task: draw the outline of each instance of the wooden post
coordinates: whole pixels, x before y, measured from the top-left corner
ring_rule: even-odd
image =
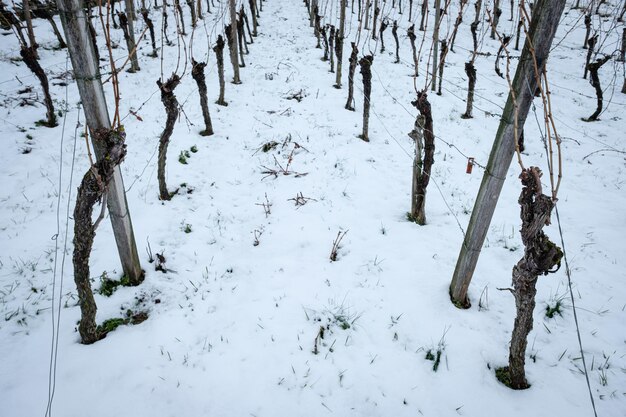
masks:
[[[337,62],[337,67],[335,87],[340,89],[342,85],[342,66],[343,48],[345,33],[345,24],[346,16],[347,0],[342,0],[340,5],[341,9],[340,14],[340,24],[338,30],[338,39],[336,40]]]
[[[39,56],[37,52],[38,45],[35,38],[32,22],[30,7],[30,0],[23,0],[22,4],[23,6],[24,17],[26,21],[27,25],[27,31],[30,43],[30,47],[31,47],[34,53],[35,58],[39,60]]]
[[[470,304],[467,293],[487,232],[515,150],[514,125],[515,108],[512,94],[509,93],[489,159],[472,213],[469,224],[456,266],[450,287],[450,299],[457,307],[468,308]],[[513,82],[513,86],[518,107],[518,129],[521,133],[537,88],[537,82],[531,50],[534,49],[539,71],[544,67],[566,0],[538,0],[535,6],[528,39],[526,40]]]
[[[432,73],[431,90],[436,91],[437,72],[438,64],[438,56],[439,30],[441,17],[440,14],[440,0],[435,0],[435,22],[433,32],[433,50],[432,57],[433,61],[432,66]]]
[[[233,68],[234,74],[233,81],[231,81],[235,84],[241,84],[239,72],[238,51],[238,44],[237,40],[238,36],[236,15],[235,0],[229,0],[230,26],[232,40],[233,46],[230,50],[230,57]]]
[[[129,54],[131,54],[131,72],[139,71],[139,68],[137,55],[138,49],[135,41],[134,24],[133,22],[137,19],[136,14],[135,8],[133,0],[125,0],[125,7],[126,13],[128,17],[128,30],[129,34],[132,44],[134,50],[132,51],[129,50]]]
[[[98,66],[92,40],[88,29],[83,0],[57,0],[57,5],[63,26],[73,67],[76,80],[84,110],[87,124],[93,136],[98,129],[110,129],[111,126]],[[107,202],[114,235],[124,273],[133,285],[137,285],[142,282],[144,275],[139,261],[129,209],[127,204],[122,175],[118,165],[115,170],[109,186]],[[97,160],[102,158],[106,150],[94,142],[94,149]]]

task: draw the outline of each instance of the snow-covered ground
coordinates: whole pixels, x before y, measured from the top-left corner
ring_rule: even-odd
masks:
[[[355,77],[356,112],[345,111],[349,46],[357,31],[356,15],[349,13],[342,89],[333,89],[334,77],[318,49],[301,0],[264,1],[259,30],[241,73],[243,85],[226,84],[227,107],[214,106],[218,85],[214,54],[210,53],[207,78],[215,136],[201,137],[202,117],[189,66],[176,95],[184,109],[169,146],[167,180],[171,190],[186,184],[170,202],[159,202],[155,154],[166,117],[155,80],[169,76],[177,64],[178,46],[164,47],[164,62],[148,57],[149,41],[141,41],[139,74],[121,73],[121,113],[127,134],[128,155],[122,167],[132,219],[146,278],[139,287],[120,287],[110,298],[96,294],[99,323],[132,311],[147,311],[150,319],[136,326],[122,326],[94,345],[81,345],[76,328],[80,316],[72,273],[72,214],[77,187],[88,165],[78,91],[65,71],[72,68],[65,51],[51,50],[56,43],[46,21],[35,20],[43,66],[50,77],[56,108],[67,111],[55,129],[34,126],[45,113],[42,105],[20,107],[22,98],[41,98],[39,82],[19,60],[19,43],[9,31],[0,38],[0,123],[4,145],[0,158],[0,391],[0,417],[44,416],[48,402],[53,320],[61,310],[52,413],[57,416],[418,416],[593,416],[582,365],[565,269],[539,279],[535,322],[527,350],[528,391],[512,391],[495,379],[494,368],[506,365],[515,309],[512,294],[497,289],[510,286],[512,267],[524,253],[519,234],[519,165],[512,164],[470,290],[471,310],[459,310],[449,302],[448,287],[483,172],[479,165],[466,175],[467,156],[485,166],[509,87],[492,69],[499,42],[484,37],[477,62],[478,76],[475,119],[463,120],[467,82],[463,67],[472,45],[469,27],[474,11],[470,4],[445,70],[442,96],[431,95],[437,151],[427,198],[427,226],[408,222],[414,144],[408,136],[417,112],[409,103],[415,99],[406,10],[401,16],[386,3],[382,14],[399,21],[401,64],[394,64],[392,29],[385,31],[386,52],[363,31],[360,50],[374,53],[370,144],[360,140],[363,96],[360,74]],[[555,119],[562,139],[564,174],[559,197],[559,207],[591,387],[599,416],[626,416],[626,220],[625,95],[620,93],[624,67],[612,61],[601,69],[606,110],[595,124],[580,121],[595,110],[594,90],[582,76],[584,58],[582,12],[566,8],[548,66]],[[90,262],[95,290],[103,274],[116,279],[122,274],[109,221],[99,226]],[[525,164],[547,168],[538,123],[544,116],[538,99],[527,120]],[[217,6],[196,29],[193,45],[195,59],[203,59],[221,31],[224,5]],[[609,54],[619,47],[623,22],[612,28],[613,15],[601,27],[612,31],[602,50]],[[149,242],[152,252],[165,255],[167,273],[156,271],[145,253]],[[113,31],[118,65],[125,60],[122,32]],[[501,32],[512,33],[508,2],[503,2]],[[337,233],[346,231],[335,263],[328,258]],[[339,17],[335,0],[324,10],[331,23]],[[545,308],[562,303],[562,316],[546,317]],[[274,176],[263,173],[280,165],[292,174]],[[557,221],[545,230],[560,245]],[[442,352],[437,372],[426,354]],[[185,165],[178,161],[179,154],[196,146]],[[443,33],[452,24],[457,12],[444,19]],[[260,148],[274,140],[278,145],[266,153]],[[160,27],[159,11],[151,11],[156,27]],[[169,38],[176,40],[171,12]],[[425,70],[430,32],[422,56]],[[110,83],[105,85],[110,106],[113,101]],[[136,34],[143,32],[143,22],[136,22]],[[302,91],[302,101],[287,99]],[[226,78],[233,76],[226,57]],[[424,85],[424,74],[417,79],[418,89]],[[18,93],[30,85],[33,93]]]

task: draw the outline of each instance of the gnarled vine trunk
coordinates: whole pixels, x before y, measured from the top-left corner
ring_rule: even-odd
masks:
[[[533,327],[533,313],[535,306],[536,284],[538,276],[549,274],[555,266],[559,266],[563,255],[561,249],[553,243],[549,239],[542,230],[545,225],[549,225],[551,212],[554,206],[554,201],[542,193],[541,178],[541,171],[535,167],[531,167],[522,171],[520,178],[523,186],[519,199],[521,210],[520,216],[522,221],[521,235],[524,246],[524,256],[513,269],[512,275],[513,287],[517,313],[514,324],[509,353],[509,366],[496,372],[499,379],[513,389],[525,389],[529,387],[525,374],[525,356],[528,335]]]
[[[208,107],[207,90],[204,71],[207,64],[204,62],[196,62],[192,57],[192,77],[197,83],[202,113],[205,126],[205,129],[200,132],[200,135],[205,136],[209,136],[214,134],[212,123]]]
[[[353,96],[354,86],[354,78],[356,67],[358,60],[357,58],[358,54],[358,48],[356,44],[352,41],[352,51],[349,60],[348,88],[348,96],[346,104],[345,109],[352,111],[354,111],[353,101],[354,102]]]
[[[369,142],[369,118],[371,94],[371,80],[372,76],[371,71],[371,66],[373,63],[373,55],[367,55],[359,60],[360,70],[363,80],[364,101],[363,110],[363,129],[362,133],[359,137],[364,141]]]
[[[78,326],[82,344],[92,344],[101,338],[97,331],[96,320],[97,307],[91,290],[89,260],[98,221],[92,223],[93,206],[99,201],[105,207],[107,187],[113,175],[115,167],[120,164],[126,153],[123,133],[105,129],[95,131],[92,137],[93,141],[102,144],[106,154],[88,170],[84,176],[78,190],[74,212],[74,250],[73,254],[74,280],[76,285],[81,313],[81,319]]]
[[[228,104],[225,100],[225,86],[224,63],[224,58],[223,54],[225,43],[222,35],[218,35],[218,38],[216,44],[213,48],[214,53],[215,51],[218,70],[219,86],[220,88],[219,97],[216,103],[222,106],[227,106]]]
[[[24,62],[27,66],[37,77],[41,83],[44,96],[44,102],[46,109],[46,120],[42,124],[48,127],[52,127],[57,126],[56,116],[52,99],[50,93],[49,85],[47,76],[36,58],[36,53],[34,47],[22,45],[20,50],[20,54]]]
[[[159,185],[159,195],[161,200],[165,201],[170,200],[172,196],[168,190],[165,179],[165,170],[167,154],[167,150],[176,120],[179,114],[179,104],[173,90],[180,84],[180,78],[177,74],[173,74],[164,84],[160,79],[156,81],[161,93],[161,100],[165,108],[167,116],[165,127],[160,138],[158,152],[158,168],[157,173]]]
[[[420,113],[415,123],[416,128],[414,133],[409,135],[417,140],[424,140],[423,146],[418,142],[415,147],[421,153],[416,158],[416,162],[417,168],[414,167],[411,220],[420,225],[426,225],[425,204],[425,200],[426,192],[429,181],[434,160],[435,145],[434,141],[433,122],[431,110],[431,106],[428,100],[426,91],[422,91],[417,94],[417,99],[411,103]],[[423,150],[423,158],[421,151]]]

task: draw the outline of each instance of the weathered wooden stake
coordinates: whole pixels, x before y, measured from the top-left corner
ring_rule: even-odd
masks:
[[[100,129],[110,130],[111,126],[97,61],[87,23],[84,5],[82,0],[56,0],[63,26],[74,73],[84,110],[87,124],[92,135]],[[130,212],[127,204],[121,172],[118,165],[114,170],[112,178],[108,188],[107,203],[117,247],[124,273],[129,279],[131,285],[138,285],[143,281],[144,275],[139,261],[131,219]],[[94,141],[95,156],[99,160],[106,157],[106,148]]]
[[[450,288],[451,300],[456,306],[466,308],[471,306],[467,293],[501,190],[515,150],[514,123],[515,107],[512,93],[510,91],[502,116],[488,163],[475,204],[453,276]],[[518,129],[523,128],[527,116],[537,87],[534,62],[531,52],[533,50],[541,73],[547,59],[566,0],[537,0],[535,7],[528,38],[525,43],[513,82],[513,88],[516,99],[518,115]]]
[[[235,84],[241,84],[239,72],[238,52],[237,37],[237,24],[235,4],[235,0],[229,0],[230,26],[230,34],[227,35],[229,39],[230,57],[231,63],[233,67],[234,76],[232,82]]]
[[[432,62],[432,73],[431,90],[436,92],[437,80],[437,72],[439,60],[437,59],[438,55],[439,34],[440,22],[442,20],[440,14],[441,11],[440,6],[440,0],[435,0],[435,20],[433,32],[433,45]]]
[[[127,46],[128,52],[130,59],[131,66],[128,70],[128,72],[133,73],[139,71],[140,69],[138,62],[136,50],[136,46],[134,38],[134,33],[132,32],[133,24],[132,20],[129,20],[124,12],[118,12],[118,16],[119,20]]]
[[[337,31],[337,37],[335,43],[335,50],[337,58],[337,67],[335,84],[335,88],[341,88],[342,84],[342,64],[343,50],[346,13],[347,0],[341,0],[340,7],[341,7],[340,16],[340,25]]]

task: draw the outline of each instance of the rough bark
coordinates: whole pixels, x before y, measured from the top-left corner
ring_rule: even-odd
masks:
[[[74,7],[83,3],[79,0],[58,0],[57,3],[75,79],[85,116],[85,121],[93,139],[96,132],[102,129],[111,130],[111,125],[101,77],[88,28],[89,19],[86,15],[85,7]],[[141,268],[132,223],[131,212],[126,197],[122,173],[119,166],[114,171],[107,195],[107,207],[121,265],[125,275],[129,280],[130,285],[139,285],[144,279],[144,272]],[[106,157],[106,147],[97,141],[92,141],[95,156],[98,161]]]
[[[477,76],[476,75],[476,70],[474,66],[473,61],[465,62],[465,72],[468,77],[468,92],[466,104],[466,109],[465,113],[461,115],[461,118],[466,119],[473,118],[473,108],[474,94]]]
[[[209,136],[214,134],[212,123],[208,107],[207,90],[204,71],[207,64],[204,62],[196,62],[192,57],[192,77],[197,83],[202,113],[205,126],[205,129],[200,132],[200,135],[205,136]]]
[[[498,6],[500,6],[500,0],[494,0],[494,14],[492,22],[491,30],[491,34],[490,35],[491,39],[496,39],[496,32],[499,21],[499,19],[502,13],[502,9]]]
[[[240,19],[242,19],[245,24],[245,28],[246,28],[248,36],[247,40],[249,44],[253,44],[254,43],[253,39],[253,35],[249,25],[249,20],[243,4],[242,3],[240,10]],[[246,50],[248,50],[247,47]]]
[[[454,24],[453,34],[452,35],[449,50],[454,53],[454,45],[459,26],[462,22],[462,19],[463,9],[467,0],[462,0],[460,9]]]
[[[541,74],[546,63],[561,16],[565,7],[566,0],[537,0],[533,9],[534,16],[531,20],[529,34],[521,54],[514,79],[503,111],[487,165],[460,251],[450,286],[451,303],[460,308],[468,308],[471,304],[467,294],[498,200],[515,152],[515,145],[517,141],[515,125],[512,121],[517,114],[518,127],[524,126],[532,104],[537,86],[537,78],[535,74],[535,64]],[[531,50],[536,60],[532,57]]]
[[[443,75],[445,64],[445,60],[447,55],[448,49],[448,45],[446,40],[445,39],[441,41],[441,49],[439,63],[439,75],[437,95],[442,95],[442,83]]]
[[[14,13],[7,9],[6,8],[3,2],[0,2],[0,23],[3,28],[7,30],[11,29],[13,27],[21,45],[29,45],[23,33],[22,27],[20,22],[14,14]]]
[[[320,59],[325,62],[328,61],[329,57],[329,45],[327,33],[327,26],[325,27],[320,27],[320,37],[322,38],[324,47],[324,52],[323,57]]]
[[[162,8],[162,21],[163,27],[162,34],[165,39],[165,43],[169,46],[173,45],[172,44],[172,43],[169,39],[167,34],[168,26],[167,2],[164,0]]]
[[[337,65],[336,78],[334,87],[339,89],[342,85],[342,68],[343,48],[345,32],[345,22],[346,14],[347,0],[341,0],[340,5],[341,10],[340,13],[340,20],[339,22],[340,26],[336,32],[335,47],[335,51],[337,59]]]
[[[186,2],[190,10],[191,17],[192,23],[191,22],[192,27],[196,27],[197,23],[197,18],[196,11],[195,9],[193,0],[186,0]],[[182,15],[181,13],[181,17],[182,19]]]
[[[523,186],[519,199],[521,210],[520,214],[522,225],[520,232],[524,246],[524,256],[513,269],[512,276],[514,294],[517,313],[514,324],[509,352],[508,381],[504,380],[511,389],[525,389],[529,387],[525,374],[525,356],[528,335],[533,327],[533,313],[535,306],[536,284],[538,277],[550,273],[554,267],[559,267],[563,253],[560,248],[549,240],[543,231],[543,227],[550,224],[550,217],[554,204],[553,200],[542,193],[541,182],[541,171],[534,166],[521,172],[520,178]]]
[[[33,16],[43,19],[47,20],[50,24],[59,44],[58,47],[59,49],[63,49],[67,47],[67,46],[53,18],[56,11],[50,7],[36,0],[32,1],[34,7],[31,11]]]
[[[518,21],[516,33],[515,47],[514,48],[516,51],[519,50],[519,44],[520,40],[521,30],[524,24],[524,23],[520,18]]]
[[[56,114],[55,114],[53,102],[50,93],[49,84],[47,76],[36,58],[35,48],[31,46],[30,47],[22,45],[20,50],[20,54],[24,62],[27,66],[36,76],[40,81],[44,95],[44,104],[46,108],[46,120],[42,124],[48,127],[53,127],[57,126]]]
[[[508,36],[504,36],[498,50],[495,62],[494,67],[496,73],[500,78],[504,78],[504,76],[501,71],[500,68],[500,60],[505,49],[508,45],[512,37]]]
[[[380,9],[377,4],[377,2],[376,1],[373,15],[372,34],[372,38],[373,40],[377,40],[377,34],[376,30],[378,17],[380,13]]]
[[[397,33],[398,27],[397,21],[394,20],[394,22],[392,28],[392,34],[394,38],[396,46],[395,51],[396,55],[396,59],[393,63],[400,63],[399,50],[399,41]]]
[[[246,40],[245,38],[244,25],[243,19],[240,17],[237,22],[237,31],[239,50],[239,54],[241,61],[240,67],[245,68],[244,53],[245,49],[245,55],[249,53]]]
[[[421,8],[421,18],[419,30],[421,31],[425,31],[425,27],[424,27],[426,15],[428,14],[428,0],[423,0],[423,2]]]
[[[180,25],[181,34],[186,37],[186,30],[184,21],[184,17],[182,8],[180,4],[180,0],[175,0],[174,4],[177,12],[178,18]]]
[[[362,133],[359,137],[364,141],[369,142],[369,116],[371,93],[371,77],[372,79],[371,66],[373,63],[373,55],[367,55],[359,60],[360,70],[363,81],[364,100],[363,111],[363,129]]]
[[[237,24],[236,19],[235,0],[229,0],[230,25],[226,27],[226,31],[229,49],[230,51],[230,57],[231,63],[233,67],[234,76],[232,82],[235,84],[241,84],[239,72],[238,52],[237,37]]]
[[[411,199],[411,204],[410,219],[412,220],[417,219],[419,211],[418,199],[418,195],[421,195],[420,187],[423,170],[424,132],[425,119],[423,115],[418,115],[415,121],[413,130],[407,135],[415,141],[415,153],[413,165]]]
[[[432,69],[431,73],[432,77],[431,84],[431,90],[436,91],[437,74],[438,64],[438,58],[439,34],[440,26],[442,19],[442,11],[440,8],[440,0],[435,0],[435,19],[433,31],[432,50]]]
[[[103,198],[107,192],[109,182],[113,176],[115,167],[120,164],[126,153],[123,133],[102,129],[95,132],[92,139],[100,143],[106,150],[105,157],[100,159],[86,172],[78,189],[74,214],[74,247],[73,256],[74,276],[81,313],[81,319],[78,326],[82,344],[92,344],[101,338],[97,331],[96,320],[97,307],[91,290],[89,260],[97,225],[92,223],[93,206],[98,202],[105,204]]]
[[[137,57],[135,41],[134,40],[134,36],[132,36],[130,31],[128,18],[124,12],[118,12],[118,16],[119,20],[127,46],[128,52],[130,59],[131,66],[128,71],[132,73],[136,72],[140,70]]]
[[[253,38],[258,36],[258,23],[256,5],[255,0],[249,0],[249,5],[251,13],[253,26],[253,30],[252,34]]]
[[[381,54],[384,53],[385,49],[384,40],[384,32],[388,26],[388,24],[386,20],[382,20],[381,22],[380,29],[381,52]]]
[[[96,32],[92,22],[90,18],[87,19],[89,33],[91,38],[93,50],[95,55],[96,61],[96,65],[99,66],[98,62],[100,61],[100,54],[96,38]]]
[[[317,43],[316,46],[317,49],[321,49],[321,33],[322,29],[321,24],[321,20],[322,16],[318,14],[318,7],[316,6],[314,10],[315,14],[314,23],[314,34],[316,38]]]
[[[598,73],[599,69],[607,62],[611,59],[610,55],[591,63],[587,66],[590,73],[590,83],[594,88],[596,93],[597,101],[597,106],[595,111],[590,117],[584,120],[591,122],[592,121],[597,121],[599,116],[602,111],[603,107],[603,93]]]
[[[356,44],[352,41],[352,51],[349,60],[348,88],[348,96],[346,104],[344,108],[351,111],[355,110],[353,105],[354,99],[353,100],[354,82],[354,78],[356,67],[358,60],[357,58],[358,54],[358,48]]]
[[[228,104],[225,100],[225,84],[224,63],[224,59],[223,54],[225,43],[222,36],[219,34],[216,44],[213,48],[214,53],[215,51],[218,70],[219,86],[219,97],[216,104],[223,106],[227,106]]]
[[[334,26],[330,25],[329,35],[330,63],[330,72],[333,73],[335,72],[334,67],[335,62],[333,53],[335,41],[336,31]]]
[[[475,4],[474,3],[475,9],[475,14],[474,23],[478,24],[479,22],[481,9],[482,7],[482,0],[477,0]]]
[[[151,43],[152,48],[152,52],[148,56],[155,58],[158,56],[156,44],[154,27],[153,23],[148,14],[148,9],[142,8],[140,12],[144,21],[148,27]]]
[[[415,77],[419,76],[418,63],[417,52],[415,42],[416,41],[415,26],[416,25],[412,24],[407,31],[407,35],[409,38],[412,50],[412,54],[414,65],[414,75]]]
[[[584,74],[583,78],[586,79],[589,70],[589,66],[591,62],[591,58],[594,51],[595,46],[600,36],[596,35],[590,38],[589,38],[587,42],[588,50],[587,52],[585,65]]]
[[[585,16],[584,20],[585,28],[586,28],[585,37],[583,43],[583,49],[586,49],[591,31],[591,15],[592,14],[588,13]]]
[[[38,45],[36,41],[33,28],[31,15],[30,8],[30,0],[22,0],[23,12],[23,16],[26,22],[27,28],[27,32],[30,43],[30,47],[33,51],[36,59],[40,59],[37,52]]]
[[[204,18],[202,8],[202,0],[197,0],[195,8],[196,6],[197,17],[198,19],[203,20]]]
[[[620,54],[618,60],[623,63],[626,59],[626,28],[623,28],[621,44],[620,50]]]
[[[158,171],[157,173],[159,185],[159,195],[161,200],[165,201],[170,200],[172,196],[168,190],[165,179],[165,170],[167,154],[167,150],[176,120],[179,114],[179,104],[173,90],[180,84],[180,77],[174,73],[164,84],[160,79],[156,81],[161,93],[161,100],[165,108],[167,116],[165,127],[161,135],[159,143],[158,164]]]
[[[429,181],[434,160],[435,145],[434,141],[433,124],[431,106],[428,100],[426,91],[422,91],[417,94],[417,99],[411,103],[419,111],[419,115],[416,119],[414,133],[408,135],[416,139],[416,148],[419,153],[416,157],[414,164],[414,169],[412,193],[412,201],[411,220],[420,225],[426,225],[425,204],[425,200],[426,192]],[[423,143],[417,143],[423,139]]]

